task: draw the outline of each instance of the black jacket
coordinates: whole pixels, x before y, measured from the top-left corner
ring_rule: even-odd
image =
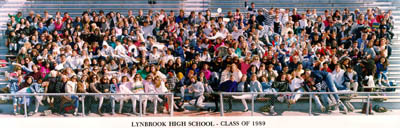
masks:
[[[55,93],[65,93],[65,86],[66,82],[58,81],[55,87]]]
[[[278,92],[287,92],[289,89],[289,83],[287,82],[276,81],[274,82],[273,83],[271,87],[277,89]]]
[[[47,93],[56,93],[56,89],[57,79],[56,77],[50,77],[48,78],[49,82]]]
[[[110,91],[110,84],[105,84],[99,83],[96,85],[96,89],[103,93],[109,93]],[[107,90],[109,91],[106,91]]]

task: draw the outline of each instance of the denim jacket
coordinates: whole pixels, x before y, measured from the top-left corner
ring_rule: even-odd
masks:
[[[110,84],[110,93],[116,93],[120,85],[121,84]]]
[[[18,91],[19,90],[18,79],[10,79],[9,81],[9,85],[8,86],[10,90],[10,93],[14,93]]]
[[[40,85],[42,84],[34,83],[32,85],[31,83],[30,89],[31,93],[43,93],[44,92],[44,88]]]

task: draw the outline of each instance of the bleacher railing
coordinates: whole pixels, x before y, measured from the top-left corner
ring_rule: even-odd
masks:
[[[27,117],[28,117],[28,113],[27,102],[26,97],[37,96],[77,96],[81,97],[90,96],[130,96],[138,95],[139,96],[139,100],[138,98],[140,104],[139,107],[139,116],[143,116],[142,107],[142,102],[143,96],[148,96],[161,95],[168,96],[171,98],[169,108],[170,111],[169,116],[173,116],[174,108],[173,110],[174,98],[174,94],[172,93],[141,93],[129,94],[125,94],[119,93],[121,94],[115,93],[13,93],[15,94],[7,93],[2,93],[4,94],[0,94],[0,96],[17,97],[23,98],[24,108],[24,116]],[[85,116],[85,98],[81,98],[81,102],[82,112],[81,116]]]
[[[310,117],[312,114],[312,97],[313,95],[328,94],[354,94],[361,95],[359,94],[367,95],[367,97],[363,99],[367,99],[366,115],[369,115],[369,107],[371,98],[383,98],[400,99],[400,97],[383,96],[370,96],[376,94],[376,95],[381,94],[381,95],[396,94],[400,94],[400,92],[272,92],[274,93],[270,92],[219,92],[220,100],[220,116],[224,116],[224,109],[223,100],[224,96],[231,95],[243,95],[247,94],[248,96],[250,93],[251,97],[251,116],[253,116],[255,111],[254,107],[255,95],[290,95],[299,94],[308,95],[309,108],[309,112],[308,113]]]
[[[369,110],[371,98],[381,98],[396,99],[400,99],[398,95],[400,92],[276,92],[272,93],[268,92],[218,92],[219,97],[220,101],[220,116],[224,116],[224,96],[235,95],[251,95],[251,116],[253,116],[255,111],[254,106],[256,100],[255,95],[289,95],[299,94],[308,95],[309,109],[309,113],[310,117],[312,114],[312,95],[329,94],[351,94],[366,95],[367,97],[361,99],[366,99],[367,106],[366,110]],[[142,111],[142,96],[149,95],[165,95],[171,97],[169,108],[170,111],[169,116],[173,116],[174,110],[173,106],[174,102],[174,93],[148,93],[130,94],[126,94],[104,93],[77,93],[73,94],[69,93],[20,93],[16,94],[4,93],[0,95],[1,96],[16,97],[20,97],[25,99],[26,97],[37,96],[71,96],[73,95],[81,97],[88,96],[114,96],[121,95],[128,96],[139,95],[139,101],[140,105],[139,116],[142,116],[143,112]],[[82,112],[82,116],[85,116],[85,98],[82,98],[81,102]],[[28,117],[28,110],[26,102],[28,100],[24,100],[24,113],[25,117]],[[379,95],[377,94],[384,95],[382,94],[388,95],[392,94],[397,96],[370,96],[373,95]],[[369,115],[369,111],[366,111],[366,115]]]

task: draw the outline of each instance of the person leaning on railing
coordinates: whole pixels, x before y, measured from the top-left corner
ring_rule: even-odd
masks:
[[[305,76],[306,78],[310,77],[314,79],[315,83],[325,82],[327,86],[327,91],[332,92],[338,92],[338,90],[335,85],[335,83],[333,79],[332,75],[327,72],[323,71],[315,70],[309,70],[305,72]],[[346,107],[340,99],[339,95],[337,94],[333,94],[334,98],[330,100],[334,101],[333,102],[333,105],[336,107],[333,109],[337,110],[339,106],[342,107],[344,112],[346,113],[348,112]]]
[[[103,76],[100,80],[100,81],[101,82],[96,84],[96,88],[99,92],[96,93],[111,93],[110,91],[110,87],[109,78],[107,76]],[[109,99],[111,98],[110,95],[99,95],[101,96],[97,96],[95,97],[99,99],[98,114],[102,116],[103,116],[102,107],[104,99]]]
[[[233,75],[230,75],[228,80],[225,81],[220,84],[219,83],[218,92],[235,92],[237,91],[237,87],[238,83]],[[228,101],[228,106],[229,106],[228,110],[220,110],[223,111],[228,112],[232,112],[232,99],[233,101],[232,95],[226,95],[222,97],[222,98],[226,97]],[[215,101],[216,110],[215,108],[214,112],[218,112],[219,110],[218,102],[220,102],[220,96],[217,96],[217,99],[216,97],[214,103]]]
[[[71,98],[67,96],[55,96],[54,102],[56,105],[57,106],[58,104],[58,111],[56,111],[60,114],[64,114],[64,103],[69,102],[67,101],[71,101]],[[65,93],[66,89],[65,91],[65,86],[67,83],[69,79],[66,75],[61,74],[61,76],[60,80],[58,80],[55,86],[55,93]]]
[[[77,93],[77,78],[78,77],[74,76],[72,77],[71,77],[65,85],[65,93],[69,93],[72,94]],[[73,115],[76,116],[77,116],[79,104],[80,100],[79,102],[79,97],[76,95],[69,95],[71,96],[67,96],[67,98],[65,98],[66,101],[67,99],[72,102],[73,102],[73,106],[74,110]],[[66,102],[64,100],[61,102]],[[60,103],[62,104],[64,103]]]
[[[7,86],[6,92],[8,92],[12,94],[14,94],[20,90],[20,87],[18,87],[22,84],[23,80],[22,71],[20,67],[16,67],[14,68],[15,72],[11,73],[6,72],[5,75],[6,78],[5,79],[10,83]],[[19,103],[18,105],[18,98],[16,96],[12,96],[13,108],[14,115],[16,115],[20,112],[21,108]]]
[[[142,81],[142,80],[137,78],[136,75],[140,75],[138,74],[135,75],[135,76],[133,81],[131,83],[127,76],[122,76],[122,77],[119,83],[119,92],[117,93],[125,94],[140,93],[142,91],[137,90],[138,86],[142,85],[143,87]],[[139,99],[139,96],[135,95],[119,95],[121,96],[117,96],[119,100],[120,104],[118,113],[121,114],[123,111],[124,102],[130,99],[132,103],[132,114],[137,114],[136,107],[137,100]],[[144,92],[144,88],[142,90],[143,93]]]

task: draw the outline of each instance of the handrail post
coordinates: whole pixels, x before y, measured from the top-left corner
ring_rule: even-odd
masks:
[[[169,107],[171,108],[169,108],[170,110],[170,116],[172,117],[173,116],[174,108],[174,95],[175,94],[171,93],[171,99]]]
[[[251,116],[255,115],[254,114],[254,94],[253,93],[251,94],[252,98],[251,101],[252,99],[251,104]]]
[[[223,100],[223,96],[222,91],[220,94],[219,92],[220,102],[220,116],[224,116],[224,107]]]
[[[24,103],[24,115],[27,119],[28,116],[27,111],[27,103],[26,99],[27,101],[26,96],[23,97]]]
[[[82,117],[86,116],[85,115],[85,96],[84,95],[80,98],[82,98],[81,103],[82,101]]]
[[[369,113],[370,107],[369,109],[370,105],[370,94],[368,94],[367,99],[366,113],[366,115],[369,115]]]
[[[142,115],[142,95],[140,95],[139,98],[139,110],[140,108],[139,113],[140,118]],[[133,107],[134,107],[134,106],[133,105]]]
[[[309,94],[309,116],[313,115],[312,114],[312,95],[314,94]]]

